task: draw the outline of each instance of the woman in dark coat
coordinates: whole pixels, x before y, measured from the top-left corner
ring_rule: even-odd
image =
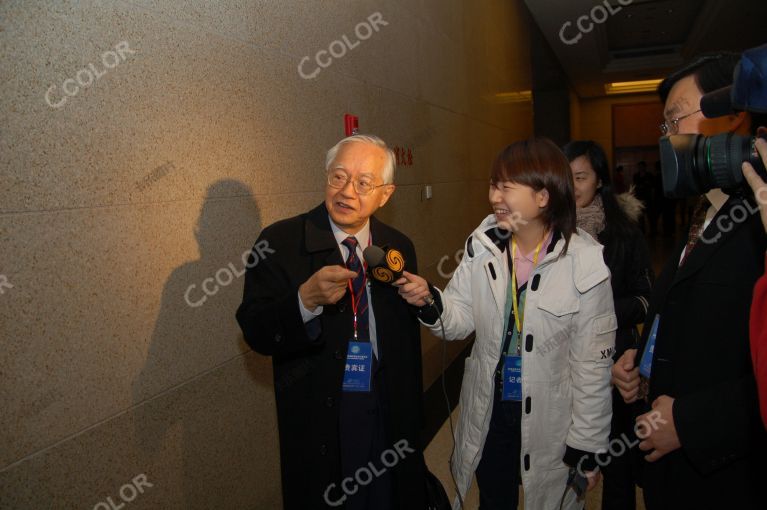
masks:
[[[616,334],[616,351],[612,359],[618,359],[628,348],[636,348],[639,337],[637,326],[645,320],[654,275],[648,247],[637,222],[641,216],[643,205],[630,191],[616,196],[613,188],[606,156],[602,148],[593,141],[573,141],[562,149],[570,162],[574,180],[577,211],[577,226],[587,232],[604,246],[604,259],[610,271],[618,326]],[[626,451],[620,456],[603,457],[601,468],[604,475],[602,509],[635,510],[635,486],[639,481],[638,469],[640,460],[634,428],[635,420],[634,404],[625,404],[618,391],[613,389],[613,415],[610,442],[621,441],[627,448],[616,446],[614,452]]]

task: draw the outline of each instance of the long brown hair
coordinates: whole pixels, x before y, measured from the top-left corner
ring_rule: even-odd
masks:
[[[576,209],[572,174],[568,159],[552,141],[546,138],[533,138],[508,145],[498,156],[493,164],[491,172],[491,184],[507,181],[530,187],[537,192],[546,189],[549,195],[549,203],[542,213],[542,219],[548,229],[558,230],[565,240],[564,254],[566,254],[572,234],[576,233]]]

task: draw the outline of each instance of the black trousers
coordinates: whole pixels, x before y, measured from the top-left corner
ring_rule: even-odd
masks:
[[[381,452],[394,446],[387,442],[384,423],[384,410],[383,406],[385,391],[383,383],[383,369],[374,356],[370,392],[344,392],[341,397],[339,430],[341,455],[342,487],[347,498],[343,506],[344,510],[393,510],[393,489],[391,472],[381,464]],[[354,482],[347,482],[345,488],[342,481],[350,477]]]
[[[502,401],[500,391],[496,388],[490,425],[480,462],[475,473],[480,493],[480,510],[513,510],[517,508],[519,497],[519,487],[521,483],[520,470],[521,435],[521,402]]]
[[[641,456],[646,455],[638,449],[638,441],[634,431],[635,418],[638,414],[636,404],[625,404],[617,389],[613,389],[613,413],[610,437],[611,442],[620,441],[627,448],[615,447],[614,451],[623,451],[623,455],[609,457],[610,463],[600,467],[603,477],[602,510],[636,510],[636,486],[640,484],[641,466]]]

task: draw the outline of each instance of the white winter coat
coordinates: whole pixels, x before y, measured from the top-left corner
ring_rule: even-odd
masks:
[[[607,448],[611,417],[610,372],[617,324],[608,270],[603,260],[602,247],[581,229],[572,237],[566,255],[561,257],[565,242],[562,238],[531,273],[528,281],[522,338],[523,411],[522,415],[520,468],[526,510],[556,510],[566,484],[569,469],[562,461],[567,447],[593,453]],[[439,291],[443,306],[442,316],[447,340],[463,339],[476,331],[476,339],[471,354],[466,360],[459,404],[461,408],[452,467],[460,491],[465,497],[479,462],[490,423],[494,390],[494,372],[501,356],[505,305],[509,276],[506,257],[487,235],[498,225],[491,214],[473,233],[467,244],[471,244],[444,291]],[[572,490],[568,492],[564,508],[577,508]],[[437,336],[443,336],[438,322],[428,326]],[[538,286],[530,285],[539,274]],[[526,455],[530,465],[526,470]]]

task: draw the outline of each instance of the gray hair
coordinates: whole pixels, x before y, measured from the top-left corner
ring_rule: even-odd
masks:
[[[339,150],[345,145],[350,143],[359,142],[371,144],[384,150],[386,155],[386,162],[383,171],[383,179],[385,184],[393,184],[396,164],[395,154],[386,144],[381,138],[375,135],[369,135],[360,134],[347,137],[341,140],[327,152],[325,167],[328,172],[336,157]]]

